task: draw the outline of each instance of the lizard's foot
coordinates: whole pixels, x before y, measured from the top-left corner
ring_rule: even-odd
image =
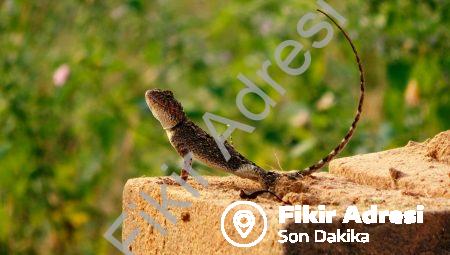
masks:
[[[309,173],[295,172],[289,172],[291,173],[287,173],[286,176],[289,180],[295,180],[302,179],[308,177],[314,179],[316,179],[316,177]]]
[[[183,169],[181,171],[181,177],[180,175],[181,179],[184,179],[182,180],[187,181],[189,174],[189,172],[187,170]]]
[[[260,195],[266,193],[268,193],[272,195],[276,198],[281,202],[283,202],[282,197],[281,199],[278,195],[271,191],[267,189],[254,191],[249,193],[241,189],[240,192],[240,197],[244,199],[255,199]]]
[[[306,175],[301,171],[292,171],[294,172],[290,172],[286,173],[286,177],[291,180],[301,179],[305,177]]]
[[[263,176],[262,183],[265,189],[269,190],[275,187],[277,181],[282,175],[278,173],[273,171],[268,171],[270,172],[266,172]]]
[[[287,178],[291,180],[295,180],[299,178],[303,178],[303,175],[296,173],[289,173],[285,175],[287,176]]]
[[[268,171],[270,172],[265,172],[261,174],[261,177],[260,182],[264,189],[251,192],[247,192],[243,190],[240,191],[240,197],[243,198],[249,199],[253,199],[257,198],[260,194],[268,193],[272,195],[282,202],[282,199],[273,191],[277,181],[281,176],[282,175],[278,173],[273,171]]]

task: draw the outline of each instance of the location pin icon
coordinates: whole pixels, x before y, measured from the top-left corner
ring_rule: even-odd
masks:
[[[233,223],[237,231],[242,238],[246,238],[251,232],[253,228],[255,225],[255,217],[253,213],[249,210],[239,210],[234,214],[233,219]]]

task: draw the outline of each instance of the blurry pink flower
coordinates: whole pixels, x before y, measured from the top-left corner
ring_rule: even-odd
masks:
[[[268,21],[264,21],[260,26],[260,32],[262,35],[266,35],[270,33],[272,29],[273,25],[272,22]]]
[[[127,10],[125,6],[121,5],[122,6],[119,6],[112,10],[111,14],[110,12],[110,17],[115,20],[117,20],[123,17]]]
[[[63,86],[66,82],[70,74],[70,68],[67,64],[63,64],[56,69],[53,75],[53,81],[55,86],[59,87]]]

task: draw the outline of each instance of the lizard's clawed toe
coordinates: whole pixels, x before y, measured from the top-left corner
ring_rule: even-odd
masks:
[[[241,189],[240,192],[240,197],[243,199],[255,199],[260,195],[265,194],[263,193],[268,193],[275,197],[275,198],[281,202],[283,202],[282,197],[281,199],[278,195],[271,191],[266,189],[262,190],[258,190],[250,193],[245,191]]]
[[[240,198],[247,199],[254,199],[258,197],[256,196],[258,196],[260,191],[250,192],[244,191],[246,190],[241,189],[240,192]]]

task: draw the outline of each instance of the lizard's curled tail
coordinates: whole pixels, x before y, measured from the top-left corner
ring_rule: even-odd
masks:
[[[360,75],[360,97],[356,114],[354,119],[347,133],[340,143],[325,157],[313,165],[308,167],[303,170],[286,174],[290,177],[299,177],[309,175],[317,171],[322,168],[325,164],[329,163],[332,159],[342,151],[351,138],[354,132],[361,115],[364,98],[365,84],[364,74],[363,69],[358,53],[349,36],[339,24],[331,17],[326,13],[319,9],[317,10],[329,18],[340,30],[343,34],[350,45],[355,56],[359,71]]]

